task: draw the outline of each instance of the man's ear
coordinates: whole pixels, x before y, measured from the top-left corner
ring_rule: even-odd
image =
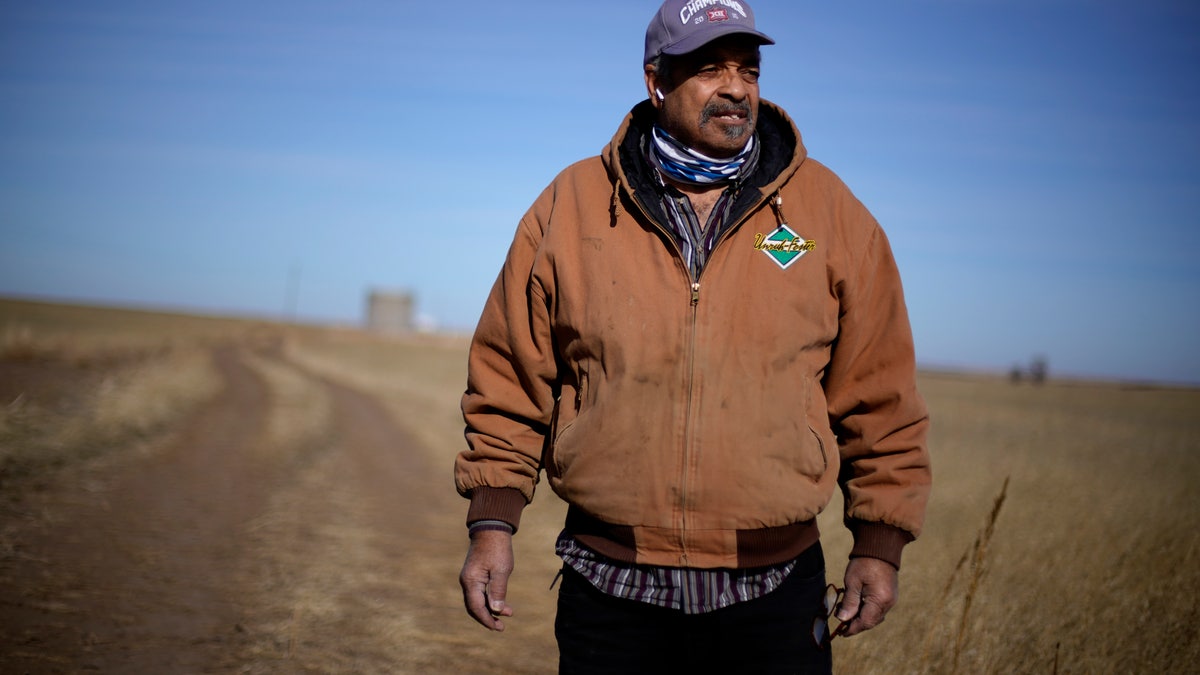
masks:
[[[649,99],[656,109],[661,109],[662,103],[664,96],[662,91],[662,87],[665,83],[661,82],[653,65],[647,64],[644,71],[645,82]]]

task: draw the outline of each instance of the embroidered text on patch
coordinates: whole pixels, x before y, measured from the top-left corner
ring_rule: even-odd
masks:
[[[806,240],[794,232],[785,224],[781,224],[770,236],[758,232],[755,236],[754,248],[767,254],[781,269],[785,269],[808,252],[816,248],[816,241]]]

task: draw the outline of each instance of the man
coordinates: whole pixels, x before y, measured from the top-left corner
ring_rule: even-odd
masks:
[[[602,154],[563,170],[524,216],[473,337],[463,410],[469,447],[456,460],[456,486],[469,500],[470,547],[460,578],[468,611],[482,625],[498,631],[513,613],[505,595],[513,565],[511,539],[541,471],[570,508],[556,549],[565,562],[556,623],[561,672],[790,672],[830,670],[824,566],[815,519],[840,484],[854,544],[836,611],[837,634],[852,636],[877,625],[896,601],[901,549],[920,532],[930,481],[926,408],[916,389],[912,340],[899,279],[886,237],[869,213],[828,169],[807,157],[797,129],[781,109],[759,98],[759,47],[774,42],[755,28],[753,14],[744,0],[667,0],[647,28],[644,76],[649,99],[634,107]]]

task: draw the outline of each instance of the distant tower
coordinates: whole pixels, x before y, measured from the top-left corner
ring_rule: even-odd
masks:
[[[405,292],[389,292],[374,290],[368,295],[367,312],[367,328],[374,332],[393,334],[414,332],[415,323],[413,315],[414,301],[412,294]]]

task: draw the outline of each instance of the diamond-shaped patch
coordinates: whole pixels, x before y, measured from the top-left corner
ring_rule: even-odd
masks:
[[[760,235],[756,237],[755,248],[761,250],[783,269],[785,269],[815,247],[815,242],[806,240],[792,230],[785,224],[781,224],[771,235],[764,237]]]

